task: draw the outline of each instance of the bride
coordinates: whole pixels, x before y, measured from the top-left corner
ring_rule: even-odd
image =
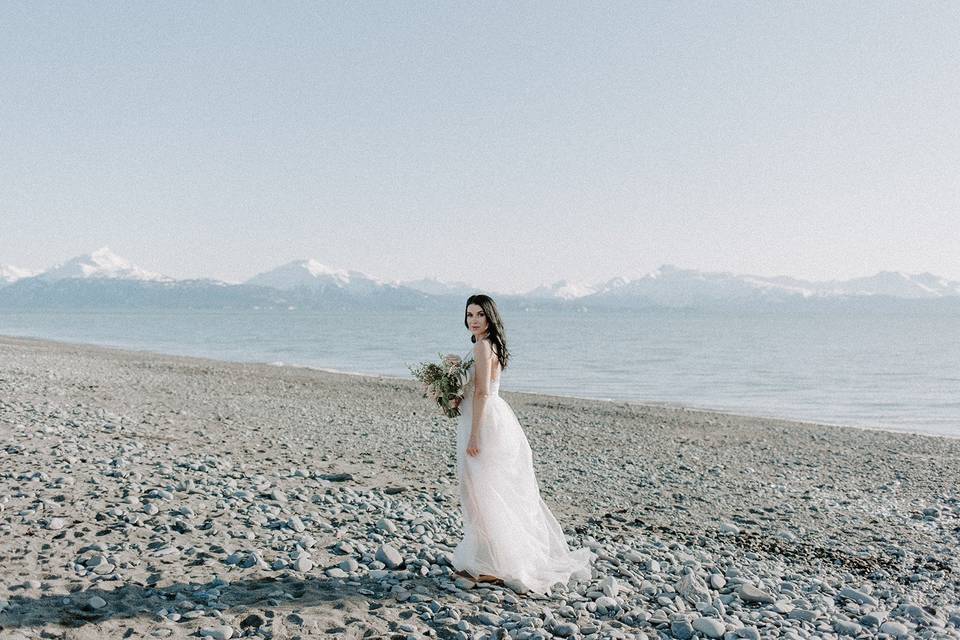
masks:
[[[464,535],[454,551],[454,567],[459,575],[478,581],[503,584],[519,592],[530,591],[546,595],[555,583],[566,584],[570,579],[589,580],[595,554],[587,548],[569,549],[561,527],[541,497],[532,462],[532,452],[521,426],[509,405],[499,394],[501,375],[510,358],[501,318],[493,299],[483,294],[470,296],[465,308],[465,324],[472,334],[473,349],[462,358],[464,362],[473,360],[460,409],[457,437],[457,471],[459,482]]]

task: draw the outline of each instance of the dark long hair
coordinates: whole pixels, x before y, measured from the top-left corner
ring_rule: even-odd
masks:
[[[470,330],[467,321],[467,309],[472,303],[480,306],[484,313],[488,323],[487,336],[490,340],[494,348],[494,352],[498,359],[502,368],[506,368],[510,355],[509,350],[507,349],[505,333],[502,320],[496,305],[492,298],[484,294],[470,295],[466,302],[464,314],[464,325]],[[471,336],[471,341],[476,342],[476,336]]]

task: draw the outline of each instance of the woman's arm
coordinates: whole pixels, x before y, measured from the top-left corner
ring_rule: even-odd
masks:
[[[471,435],[478,435],[483,413],[489,393],[492,349],[488,340],[481,340],[474,346],[474,359],[476,368],[474,374],[474,393],[471,430]]]

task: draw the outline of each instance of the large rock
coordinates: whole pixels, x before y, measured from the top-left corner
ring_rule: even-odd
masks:
[[[581,631],[577,624],[570,622],[566,622],[555,625],[552,629],[552,633],[557,636],[564,637],[569,637],[577,634]]]
[[[840,635],[856,636],[860,634],[862,627],[857,623],[851,621],[841,620],[834,620],[833,625],[834,630]]]
[[[402,567],[404,563],[403,556],[394,547],[389,544],[381,544],[376,553],[376,559],[385,564],[389,569],[397,569]]]
[[[619,590],[619,584],[614,576],[606,576],[600,581],[599,586],[605,595],[613,598],[617,597]]]
[[[201,628],[199,632],[202,637],[208,637],[214,640],[230,640],[233,636],[234,631],[232,627],[224,625],[222,626],[217,626]]]
[[[879,631],[898,639],[909,638],[909,631],[905,624],[895,621],[889,620],[880,625]]]
[[[738,586],[737,592],[740,598],[745,602],[752,603],[771,604],[776,600],[769,594],[753,585],[745,583]]]
[[[725,625],[717,619],[705,617],[698,617],[693,621],[692,625],[695,630],[711,638],[723,638],[725,631]]]
[[[837,594],[837,596],[849,599],[862,605],[867,604],[874,606],[877,606],[877,600],[871,596],[867,594],[849,587],[843,587]]]
[[[694,628],[686,618],[682,616],[678,616],[670,621],[670,631],[673,636],[681,640],[687,640],[693,636],[694,632]]]
[[[678,593],[691,604],[695,605],[702,602],[709,603],[711,600],[710,592],[706,585],[692,570],[688,570],[686,574],[682,576],[675,588]]]

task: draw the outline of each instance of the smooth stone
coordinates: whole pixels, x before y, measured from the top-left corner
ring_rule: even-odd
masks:
[[[712,618],[704,617],[698,617],[693,621],[692,625],[695,630],[706,635],[711,638],[722,638],[726,629],[724,624],[720,621]]]
[[[552,633],[557,636],[564,637],[569,637],[577,634],[581,631],[577,624],[570,622],[565,622],[555,625],[552,629]]]
[[[457,588],[465,590],[473,589],[476,585],[476,583],[468,578],[460,576],[456,579],[454,583]]]
[[[294,515],[287,522],[287,526],[291,529],[298,533],[305,531],[305,526],[301,520],[298,516]]]
[[[755,626],[744,626],[736,629],[736,633],[737,637],[744,638],[748,640],[760,640],[760,636],[759,631]]]
[[[794,619],[813,623],[820,615],[817,611],[805,609],[796,608],[787,613],[788,619]]]
[[[860,591],[847,587],[843,587],[837,594],[837,596],[849,599],[862,605],[867,604],[873,606],[877,606],[877,600],[871,596]]]
[[[709,579],[710,585],[713,589],[718,590],[722,589],[726,584],[724,577],[718,574],[710,574]]]
[[[355,571],[359,568],[359,564],[355,559],[351,557],[344,560],[339,564],[339,568],[343,570],[344,572],[351,573]]]
[[[682,640],[687,640],[693,636],[695,630],[688,620],[684,618],[670,620],[670,631],[673,636]]]
[[[335,544],[334,549],[338,554],[345,555],[349,555],[354,553],[354,547],[348,542],[342,541]]]
[[[395,569],[401,567],[404,563],[403,556],[394,547],[389,544],[381,544],[376,553],[376,559],[384,563],[388,568]]]
[[[913,604],[909,604],[902,607],[903,612],[911,619],[915,622],[925,624],[929,624],[936,619],[930,614],[919,606]]]
[[[307,556],[302,555],[296,559],[293,564],[294,569],[299,572],[308,572],[313,567],[313,563],[311,559]]]
[[[644,561],[644,556],[632,549],[628,549],[623,555],[624,559],[636,563],[640,563]]]
[[[488,612],[480,612],[477,617],[480,622],[486,625],[491,626],[500,626],[502,623],[502,618],[495,614]]]
[[[106,606],[107,602],[103,598],[99,596],[92,596],[88,601],[88,606],[92,609],[97,610],[102,608]]]
[[[753,585],[748,583],[744,583],[739,586],[737,592],[741,599],[747,602],[770,604],[774,603],[774,598],[769,594],[765,592]]]
[[[350,577],[350,574],[349,574],[338,567],[333,567],[325,570],[325,574],[329,577],[334,578],[345,579]]]
[[[881,611],[874,611],[864,614],[859,620],[861,624],[871,627],[877,627],[885,621],[887,615]]]
[[[61,530],[65,526],[65,522],[62,518],[54,517],[49,521],[48,525],[48,529],[53,530]]]
[[[794,607],[789,601],[785,600],[778,600],[773,604],[771,608],[778,613],[785,615],[790,613],[794,608]]]
[[[734,523],[725,522],[720,525],[719,529],[720,533],[725,534],[739,535],[740,529]]]
[[[862,628],[859,624],[851,621],[839,620],[833,620],[833,629],[839,634],[843,635],[856,636],[861,632]]]
[[[305,619],[297,613],[291,613],[285,619],[288,624],[299,627],[303,627],[306,623]]]
[[[240,564],[240,568],[250,568],[264,564],[264,562],[259,553],[255,552],[248,554]]]
[[[233,637],[234,632],[232,627],[223,625],[225,626],[218,626],[201,628],[199,632],[201,636],[213,638],[213,640],[228,640]]]
[[[324,474],[320,475],[320,479],[327,480],[333,482],[343,482],[353,480],[352,474],[348,473],[334,473],[330,474]]]
[[[611,576],[607,576],[600,581],[600,587],[604,594],[614,599],[619,593],[619,585],[615,577]]]
[[[257,628],[263,625],[265,621],[262,617],[256,614],[250,614],[243,619],[240,623],[240,629],[253,628]]]
[[[390,533],[394,533],[397,528],[395,524],[390,520],[386,518],[381,518],[376,524],[376,529]]]
[[[909,631],[905,624],[895,621],[889,620],[884,622],[880,626],[879,631],[892,636],[898,639],[909,637]]]

